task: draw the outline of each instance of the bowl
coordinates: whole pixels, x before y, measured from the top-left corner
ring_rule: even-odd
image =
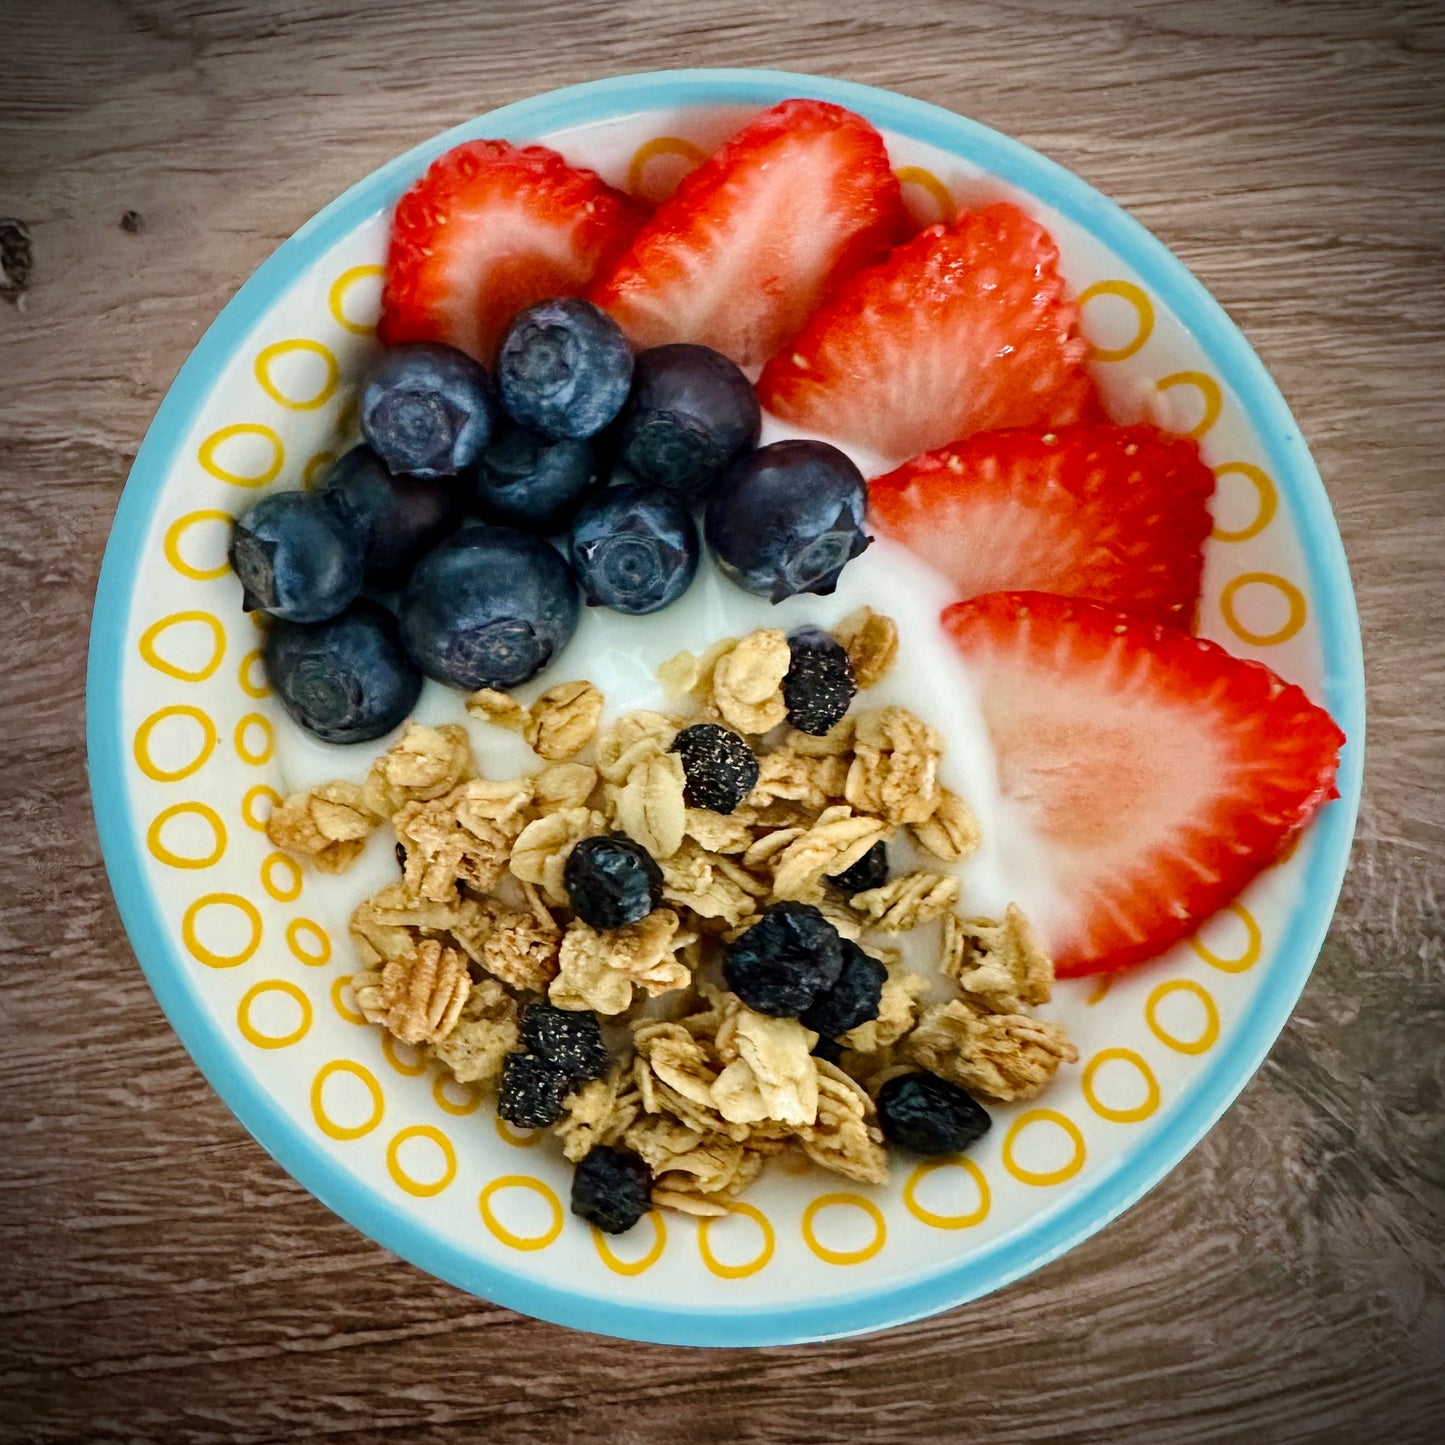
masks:
[[[1036,1269],[1094,1233],[1163,1178],[1218,1118],[1261,1062],[1289,1015],[1324,938],[1347,861],[1359,794],[1363,735],[1362,661],[1353,594],[1328,500],[1297,426],[1262,364],[1219,306],[1159,242],[1087,184],[1013,140],[927,104],[861,85],[775,71],[699,70],[624,76],[554,91],[471,120],[393,160],[324,208],[256,270],[208,330],[172,384],[138,455],[118,508],[98,587],[88,669],[88,746],[95,811],[110,880],[135,952],[170,1022],[225,1103],[280,1164],[329,1207],[396,1254],[468,1291],[535,1316],[599,1333],[670,1343],[764,1346],[877,1330],[971,1300]],[[1115,406],[1195,435],[1219,479],[1199,628],[1241,656],[1261,658],[1328,708],[1349,736],[1334,800],[1286,858],[1163,959],[1113,980],[1062,983],[1047,1014],[1066,1023],[1082,1055],[1037,1105],[999,1108],[993,1130],[966,1160],[901,1165],[888,1188],[859,1188],[819,1171],[770,1173],[722,1220],[652,1215],[626,1237],[609,1241],[566,1213],[567,1165],[549,1146],[500,1124],[486,1105],[362,1022],[350,993],[346,921],[356,886],[302,871],[265,839],[266,809],[298,779],[283,777],[276,740],[285,723],[265,685],[254,630],[224,560],[226,521],[269,485],[314,482],[355,424],[356,384],[372,357],[388,209],[435,156],[461,140],[488,135],[548,143],[617,184],[654,192],[756,110],[795,94],[829,99],[866,115],[884,132],[911,206],[928,221],[961,201],[1015,194],[1054,231],[1094,349],[1091,364]]]

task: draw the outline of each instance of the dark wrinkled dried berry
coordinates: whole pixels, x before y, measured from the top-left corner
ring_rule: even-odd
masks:
[[[572,1088],[572,1081],[567,1073],[532,1055],[518,1052],[509,1054],[504,1062],[500,1081],[497,1111],[502,1119],[521,1128],[545,1128],[558,1121],[563,1111],[563,1100]]]
[[[806,627],[794,632],[788,640],[792,660],[782,686],[789,721],[794,728],[811,735],[823,736],[844,717],[857,690],[852,667],[845,649],[825,631],[815,627]]]
[[[878,1092],[877,1103],[880,1126],[889,1142],[925,1155],[959,1154],[983,1137],[993,1122],[987,1112],[963,1089],[926,1071],[901,1075],[888,1080]]]
[[[651,1207],[651,1177],[644,1160],[630,1151],[600,1144],[593,1148],[575,1167],[571,1195],[571,1211],[606,1233],[617,1234],[630,1229]]]
[[[856,862],[840,873],[828,877],[826,881],[845,893],[853,894],[880,887],[887,881],[889,864],[885,843],[881,840],[875,844]]]
[[[800,1016],[802,1024],[828,1038],[837,1039],[850,1030],[878,1017],[883,985],[887,976],[886,968],[851,940],[843,939],[841,944],[843,959],[842,968],[837,982]]]
[[[405,870],[407,862],[407,853],[405,848],[399,841],[395,845],[395,856],[399,868]]]
[[[615,928],[640,921],[662,903],[662,872],[647,850],[621,832],[583,840],[574,847],[565,864],[563,881],[572,907],[582,920],[597,929]]]
[[[528,1008],[521,1021],[521,1042],[528,1052],[566,1074],[576,1084],[601,1077],[607,1071],[609,1059],[597,1016],[591,1012],[564,1010],[540,1001]]]
[[[843,961],[840,934],[816,907],[791,901],[773,904],[759,921],[728,946],[722,969],[727,986],[750,1008],[770,1016],[795,1016],[801,1014],[838,981]]]
[[[673,745],[682,762],[685,775],[685,801],[690,806],[730,814],[755,787],[759,776],[758,760],[745,740],[736,732],[715,723],[700,723],[687,727],[678,733]]]

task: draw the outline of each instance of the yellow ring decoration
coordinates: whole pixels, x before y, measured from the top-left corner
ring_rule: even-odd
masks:
[[[646,169],[649,163],[660,156],[669,155],[679,156],[696,164],[706,159],[706,153],[692,142],[679,137],[663,136],[644,143],[634,154],[629,166],[627,186],[628,191],[634,195],[647,198],[643,185]]]
[[[1158,1108],[1161,1096],[1158,1082],[1149,1066],[1136,1051],[1125,1048],[1109,1048],[1101,1051],[1090,1060],[1082,1075],[1082,1091],[1086,1101],[1096,1114],[1107,1121],[1119,1123],[1139,1122],[1151,1116]],[[1146,1097],[1142,1104],[1126,1109],[1118,1109],[1105,1105],[1098,1099],[1094,1086],[1094,1078],[1099,1067],[1110,1061],[1122,1061],[1130,1064],[1139,1071],[1146,1084]]]
[[[218,969],[236,967],[246,962],[255,952],[261,942],[263,927],[260,913],[251,901],[239,894],[218,892],[203,895],[188,906],[182,918],[181,931],[182,940],[191,955],[206,966]],[[251,928],[251,938],[236,954],[228,955],[215,953],[200,942],[196,932],[196,919],[204,909],[213,906],[232,906],[241,911],[247,918]]]
[[[1108,995],[1114,983],[1114,974],[1105,974],[1099,978],[1086,1000],[1086,1005],[1091,1007],[1096,1005]]]
[[[444,1191],[454,1179],[457,1171],[457,1161],[455,1151],[450,1140],[442,1131],[431,1125],[413,1125],[402,1129],[389,1142],[386,1152],[387,1167],[393,1181],[403,1190],[414,1197],[432,1197]],[[421,1183],[410,1177],[401,1166],[399,1155],[401,1145],[414,1138],[425,1138],[438,1145],[442,1150],[446,1166],[442,1178],[430,1183]]]
[[[144,720],[137,730],[133,745],[133,754],[138,767],[148,777],[157,782],[179,781],[197,772],[209,758],[217,743],[217,730],[211,718],[199,708],[187,705],[175,705],[160,709]],[[189,717],[200,724],[203,734],[202,745],[196,757],[189,763],[175,770],[163,770],[152,761],[149,754],[149,741],[153,729],[162,722],[174,716]]]
[[[509,1175],[492,1180],[479,1194],[479,1208],[484,1224],[496,1239],[514,1249],[532,1251],[543,1249],[555,1241],[562,1231],[564,1217],[561,1203],[551,1188],[541,1181],[527,1176]],[[542,1235],[528,1237],[516,1235],[500,1224],[491,1208],[491,1198],[499,1191],[513,1187],[526,1189],[540,1196],[550,1207],[553,1216],[551,1225]]]
[[[894,172],[900,185],[913,185],[926,192],[938,207],[940,221],[947,223],[953,221],[957,208],[953,196],[933,172],[923,167],[909,166]]]
[[[1118,362],[1133,356],[1144,346],[1151,336],[1155,322],[1153,306],[1147,294],[1135,284],[1122,280],[1104,280],[1091,285],[1076,299],[1080,312],[1089,301],[1100,295],[1114,295],[1126,301],[1135,309],[1138,320],[1138,327],[1135,337],[1122,348],[1102,348],[1091,345],[1090,359],[1102,362]]]
[[[365,1136],[378,1126],[384,1114],[385,1098],[380,1085],[372,1073],[365,1066],[350,1060],[335,1060],[323,1066],[314,1079],[310,1095],[311,1108],[317,1124],[328,1137],[340,1141],[351,1141]],[[326,1114],[323,1105],[323,1088],[328,1079],[339,1072],[349,1074],[361,1080],[371,1096],[373,1108],[369,1119],[358,1127],[344,1127],[333,1123]]]
[[[758,1208],[741,1201],[733,1201],[726,1206],[730,1214],[743,1215],[758,1224],[763,1236],[763,1247],[752,1261],[738,1265],[725,1264],[716,1258],[710,1247],[709,1231],[714,1219],[705,1216],[698,1219],[697,1238],[699,1252],[706,1268],[716,1276],[726,1279],[738,1279],[748,1277],[761,1271],[770,1261],[774,1253],[776,1240],[772,1224]]]
[[[262,423],[238,423],[221,428],[209,436],[201,443],[198,453],[199,464],[210,476],[228,484],[248,488],[264,486],[275,479],[283,469],[285,458],[284,444],[274,429]],[[272,460],[261,473],[251,476],[228,471],[215,460],[215,452],[225,441],[239,435],[256,435],[266,440],[272,448]]]
[[[520,1148],[534,1147],[542,1136],[540,1131],[535,1130],[524,1133],[514,1130],[508,1122],[497,1115],[494,1119],[495,1131],[502,1140],[510,1145]]]
[[[198,568],[185,561],[179,550],[180,539],[191,526],[208,521],[220,521],[229,528],[233,520],[231,514],[217,509],[203,509],[183,515],[170,524],[163,537],[163,554],[170,565],[181,575],[192,580],[204,581],[215,580],[228,574],[231,570],[228,559],[210,568]]]
[[[270,722],[265,716],[253,712],[243,716],[236,725],[234,736],[234,744],[236,751],[243,761],[253,766],[260,766],[270,760],[274,747],[274,731]],[[245,736],[252,727],[261,729],[264,739],[260,750],[252,751]]]
[[[357,335],[371,335],[375,329],[373,325],[365,325],[351,321],[346,315],[343,304],[346,292],[358,281],[373,276],[382,276],[385,270],[381,265],[365,264],[351,267],[344,271],[333,281],[328,293],[328,307],[333,320],[345,330]]]
[[[1211,535],[1215,540],[1234,543],[1249,540],[1264,530],[1276,515],[1278,504],[1277,490],[1271,477],[1262,468],[1247,462],[1235,461],[1222,464],[1213,469],[1216,481],[1225,475],[1233,473],[1246,477],[1257,489],[1259,500],[1258,510],[1254,520],[1245,527],[1231,531],[1214,526]]]
[[[241,801],[240,810],[242,818],[246,825],[256,831],[266,832],[267,820],[257,817],[255,811],[255,803],[262,798],[268,799],[273,808],[280,805],[282,799],[274,789],[264,784],[259,784],[248,790]]]
[[[1064,1182],[1079,1173],[1086,1160],[1086,1146],[1082,1133],[1072,1119],[1054,1110],[1037,1108],[1026,1111],[1015,1120],[1004,1141],[1002,1155],[1005,1167],[1020,1182],[1035,1186],[1050,1186]],[[1031,1171],[1020,1166],[1014,1158],[1014,1143],[1025,1128],[1037,1122],[1049,1122],[1063,1129],[1072,1141],[1074,1151],[1070,1160],[1060,1168],[1050,1171]]]
[[[953,1230],[974,1227],[987,1219],[991,1206],[991,1196],[987,1180],[982,1170],[972,1160],[961,1156],[921,1164],[913,1170],[904,1186],[902,1197],[905,1206],[914,1217],[930,1227]],[[923,1180],[938,1170],[957,1167],[963,1170],[973,1181],[978,1191],[980,1202],[974,1211],[956,1215],[942,1215],[929,1210],[918,1202],[915,1192]]]
[[[314,454],[306,463],[301,474],[301,490],[312,490],[322,475],[339,459],[334,451],[322,450]]]
[[[304,917],[293,919],[287,926],[285,932],[286,941],[294,957],[306,967],[320,967],[330,960],[332,950],[329,936],[324,929],[313,921]],[[302,946],[302,935],[309,935],[316,943],[315,951],[309,952]]]
[[[1156,384],[1156,389],[1162,393],[1182,384],[1192,386],[1200,392],[1203,403],[1203,412],[1200,422],[1182,435],[1191,439],[1200,439],[1215,425],[1222,409],[1222,394],[1218,382],[1206,373],[1195,371],[1181,371],[1162,378]]]
[[[1249,644],[1262,647],[1276,645],[1290,639],[1300,631],[1306,619],[1307,607],[1303,595],[1298,588],[1276,573],[1252,572],[1235,577],[1223,587],[1220,597],[1220,609],[1226,623],[1239,638]],[[1240,588],[1255,584],[1269,586],[1278,591],[1286,600],[1290,613],[1285,623],[1273,633],[1254,633],[1244,628],[1235,614],[1234,599]]]
[[[260,876],[263,887],[270,897],[279,902],[292,902],[300,897],[303,885],[303,876],[300,866],[287,853],[277,850],[268,855],[260,864]],[[289,880],[286,888],[277,883],[273,875],[278,867],[286,872]]]
[[[253,649],[242,657],[238,671],[238,679],[243,692],[254,699],[263,699],[270,696],[272,691],[262,672],[263,681],[252,681],[251,672],[263,664],[261,649]]]
[[[831,1192],[816,1197],[804,1209],[801,1224],[801,1231],[808,1248],[824,1262],[842,1266],[858,1264],[867,1261],[880,1253],[886,1241],[886,1224],[883,1214],[876,1204],[861,1195],[844,1192]],[[874,1223],[875,1236],[867,1245],[855,1250],[839,1251],[825,1246],[817,1239],[814,1225],[815,1217],[822,1209],[836,1206],[851,1206],[863,1210]]]
[[[1250,912],[1239,903],[1231,903],[1225,906],[1241,920],[1247,930],[1247,943],[1244,951],[1238,958],[1230,959],[1219,956],[1207,948],[1196,936],[1189,940],[1191,947],[1200,958],[1213,967],[1225,973],[1243,973],[1259,961],[1262,950],[1262,934],[1258,924]]]
[[[330,992],[331,1001],[336,1012],[343,1020],[356,1025],[364,1025],[368,1022],[361,1013],[348,1007],[342,997],[342,990],[352,982],[352,975],[342,975],[334,978]]]
[[[1199,1055],[1209,1050],[1217,1040],[1220,1026],[1217,1008],[1210,994],[1199,983],[1186,979],[1177,979],[1160,984],[1151,993],[1145,1003],[1145,1017],[1149,1028],[1159,1040],[1174,1051],[1188,1055]],[[1205,1008],[1206,1020],[1204,1031],[1197,1040],[1189,1041],[1181,1040],[1165,1031],[1156,1018],[1158,1006],[1167,996],[1181,992],[1190,993],[1199,999]]]
[[[146,837],[147,849],[160,862],[170,867],[182,869],[200,869],[212,866],[224,855],[227,840],[226,831],[221,818],[213,808],[201,802],[184,802],[167,808],[157,815],[149,827]],[[212,830],[212,848],[207,855],[199,857],[185,857],[166,847],[161,836],[166,823],[176,816],[193,815],[202,818]]]
[[[412,1064],[405,1063],[396,1053],[396,1039],[388,1032],[383,1031],[381,1037],[381,1050],[386,1060],[397,1073],[406,1077],[418,1077],[427,1071],[427,1062],[425,1055]]]
[[[634,1261],[625,1261],[618,1258],[612,1251],[606,1235],[594,1225],[592,1229],[593,1242],[599,1257],[608,1269],[621,1276],[637,1276],[643,1273],[660,1259],[666,1247],[666,1229],[661,1210],[653,1209],[645,1216],[652,1224],[655,1236],[653,1244],[645,1255]]]
[[[447,1071],[440,1070],[434,1075],[432,1091],[434,1101],[444,1112],[457,1117],[463,1117],[475,1113],[482,1103],[480,1094],[468,1086],[459,1084]],[[445,1090],[448,1083],[456,1083],[467,1090],[468,1098],[466,1102],[458,1104],[447,1098]]]
[[[290,1046],[304,1037],[309,1030],[313,1017],[310,1000],[304,992],[294,984],[282,979],[273,979],[256,984],[243,996],[238,1007],[237,1020],[240,1033],[254,1046],[264,1049],[276,1049]],[[291,1033],[280,1037],[267,1036],[260,1033],[250,1021],[249,1011],[256,998],[267,992],[280,992],[293,999],[301,1008],[301,1021]]]
[[[255,359],[254,370],[257,381],[271,398],[287,409],[299,411],[315,410],[321,406],[334,394],[339,380],[340,370],[338,360],[330,349],[318,341],[301,338],[293,338],[274,343],[262,349]],[[308,353],[320,356],[325,364],[327,375],[322,387],[313,397],[300,399],[288,396],[270,378],[270,368],[273,362],[283,356],[299,352]]]
[[[143,632],[139,641],[139,654],[149,666],[175,679],[187,682],[198,682],[206,680],[216,672],[223,660],[226,644],[225,630],[219,619],[207,612],[192,610],[174,613],[154,623]],[[213,640],[213,652],[209,659],[197,669],[183,668],[161,657],[155,650],[155,643],[159,636],[171,627],[195,622],[203,624],[210,629]]]

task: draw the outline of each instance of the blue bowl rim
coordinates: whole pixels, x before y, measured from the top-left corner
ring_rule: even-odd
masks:
[[[774,69],[693,69],[621,75],[546,92],[476,117],[412,148],[344,192],[278,247],[225,306],[181,368],[144,439],[119,502],[98,583],[87,670],[87,746],[93,801],[105,863],[126,931],[159,1003],[203,1074],[246,1128],[297,1181],[348,1222],[406,1260],[471,1293],[544,1320],[607,1335],[659,1343],[737,1347],[817,1341],[880,1330],[971,1301],[1030,1273],[1083,1241],[1151,1190],[1207,1132],[1258,1068],[1291,1013],[1325,937],[1347,866],[1360,795],[1364,737],[1364,679],[1358,618],[1343,547],[1318,471],[1276,384],[1240,332],[1195,277],[1142,225],[1071,172],[993,129],[921,101],[858,83]],[[121,722],[122,658],[142,545],[162,483],[221,366],[301,268],[399,195],[431,159],[462,140],[493,134],[517,139],[663,106],[767,105],[799,94],[834,102],[863,113],[882,128],[958,153],[1091,231],[1126,262],[1199,340],[1248,414],[1299,527],[1326,660],[1324,702],[1348,735],[1338,779],[1340,795],[1317,820],[1299,903],[1249,1012],[1154,1131],[1060,1207],[996,1241],[984,1253],[917,1279],[820,1300],[724,1309],[655,1306],[570,1292],[460,1250],[353,1177],[256,1084],[189,981],[189,968],[147,884],[125,779],[128,753]]]

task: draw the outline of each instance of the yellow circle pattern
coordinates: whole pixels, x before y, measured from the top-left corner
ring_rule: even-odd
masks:
[[[1245,926],[1247,938],[1245,950],[1236,958],[1226,958],[1213,952],[1203,944],[1197,936],[1190,939],[1190,946],[1198,956],[1213,967],[1225,973],[1242,973],[1248,971],[1259,960],[1262,950],[1262,935],[1259,925],[1248,909],[1237,903],[1226,905],[1226,910],[1238,917]]]
[[[923,1163],[914,1169],[905,1183],[902,1195],[904,1205],[913,1216],[930,1227],[951,1230],[969,1228],[982,1223],[988,1216],[991,1206],[991,1195],[986,1176],[975,1162],[962,1156]],[[939,1214],[924,1207],[917,1199],[917,1190],[923,1181],[935,1172],[951,1168],[958,1168],[968,1175],[977,1189],[979,1202],[974,1210],[952,1215]]]
[[[260,817],[256,811],[256,804],[261,801],[267,801],[272,809],[281,804],[281,796],[273,789],[263,783],[250,788],[243,797],[240,807],[241,816],[246,825],[256,831],[265,832],[267,825],[267,818]]]
[[[365,1066],[351,1060],[334,1060],[323,1066],[313,1081],[310,1097],[312,1112],[318,1127],[330,1138],[344,1142],[361,1138],[373,1131],[380,1124],[385,1108],[384,1093],[374,1075]],[[360,1080],[371,1096],[372,1112],[362,1124],[355,1126],[341,1126],[332,1121],[325,1111],[324,1100],[324,1088],[329,1078],[339,1074],[348,1074]]]
[[[301,489],[312,491],[325,473],[338,459],[336,452],[329,450],[317,451],[306,463],[301,473]]]
[[[243,692],[253,699],[263,699],[271,695],[271,689],[265,678],[262,654],[258,648],[244,654],[239,666],[238,680]],[[252,674],[260,672],[260,680],[255,679]]]
[[[1276,514],[1278,505],[1278,493],[1272,478],[1262,469],[1248,462],[1232,461],[1213,468],[1216,482],[1225,475],[1235,474],[1242,475],[1253,484],[1258,494],[1258,506],[1255,518],[1244,527],[1236,530],[1224,530],[1215,525],[1211,534],[1215,540],[1233,543],[1247,541],[1261,533],[1271,522]]]
[[[186,561],[180,551],[180,540],[191,527],[206,522],[221,522],[229,529],[233,519],[230,513],[216,509],[204,509],[185,514],[171,523],[164,535],[162,550],[167,561],[178,574],[191,580],[204,581],[215,580],[228,574],[231,570],[227,559],[209,568],[199,568]]]
[[[1217,1008],[1211,995],[1202,985],[1187,979],[1176,979],[1159,984],[1147,998],[1144,1011],[1147,1025],[1159,1040],[1174,1051],[1188,1055],[1199,1055],[1211,1048],[1218,1038],[1220,1024]],[[1197,1040],[1185,1040],[1169,1033],[1158,1021],[1157,1012],[1163,1000],[1177,993],[1188,993],[1199,999],[1204,1009],[1205,1025]]]
[[[444,1191],[454,1179],[457,1171],[457,1160],[455,1150],[450,1140],[442,1131],[431,1125],[416,1125],[401,1129],[389,1142],[386,1152],[386,1164],[391,1178],[405,1192],[416,1197],[432,1197]],[[442,1152],[445,1166],[442,1175],[434,1181],[418,1181],[407,1174],[400,1161],[400,1147],[411,1139],[425,1139],[437,1145]]]
[[[496,1239],[511,1248],[523,1251],[533,1251],[545,1248],[555,1241],[562,1231],[564,1217],[561,1203],[551,1188],[540,1180],[523,1175],[506,1175],[493,1180],[479,1194],[479,1208],[483,1222]],[[552,1216],[551,1225],[542,1233],[535,1236],[522,1236],[514,1233],[501,1224],[493,1211],[491,1201],[499,1191],[520,1188],[536,1194],[549,1206]]]
[[[1125,1048],[1110,1048],[1099,1051],[1088,1063],[1082,1077],[1082,1092],[1091,1109],[1102,1118],[1111,1122],[1124,1123],[1140,1122],[1149,1117],[1158,1109],[1161,1096],[1157,1080],[1146,1062],[1136,1051]],[[1145,1081],[1145,1100],[1139,1105],[1122,1109],[1105,1105],[1099,1100],[1095,1086],[1095,1075],[1104,1064],[1117,1061],[1129,1063]]]
[[[253,956],[261,942],[263,927],[260,912],[252,902],[239,894],[218,892],[204,895],[196,900],[186,909],[181,922],[181,934],[184,945],[195,959],[211,968],[222,969],[239,966]],[[208,909],[223,907],[235,908],[246,918],[250,929],[250,937],[235,954],[219,954],[200,942],[197,931],[198,918]]]
[[[1210,431],[1217,421],[1222,408],[1222,394],[1218,382],[1208,374],[1196,371],[1183,371],[1164,377],[1156,383],[1156,389],[1162,393],[1182,385],[1192,386],[1200,393],[1203,404],[1201,419],[1194,427],[1183,433],[1185,437],[1198,440]]]
[[[1289,640],[1301,630],[1306,620],[1307,608],[1303,595],[1296,586],[1276,574],[1264,572],[1252,572],[1239,575],[1226,584],[1220,596],[1220,609],[1227,626],[1243,641],[1254,646],[1273,646]],[[1252,584],[1273,588],[1283,596],[1288,607],[1288,619],[1272,633],[1256,633],[1246,628],[1240,623],[1235,610],[1235,598],[1241,589]]]
[[[1091,360],[1103,362],[1119,362],[1132,357],[1148,342],[1154,328],[1155,320],[1152,302],[1146,293],[1136,285],[1124,280],[1104,280],[1092,285],[1079,295],[1077,303],[1081,313],[1091,299],[1104,295],[1112,295],[1127,301],[1136,311],[1137,327],[1135,336],[1122,347],[1114,348],[1091,347]]]
[[[472,1087],[458,1083],[446,1070],[442,1069],[435,1072],[432,1085],[432,1097],[437,1106],[446,1113],[456,1117],[464,1117],[476,1112],[480,1108],[482,1101],[480,1094]],[[459,1103],[450,1098],[446,1092],[449,1084],[465,1090],[466,1099]]]
[[[680,137],[662,136],[646,142],[634,153],[629,166],[627,188],[631,194],[654,202],[663,198],[659,195],[651,195],[645,190],[646,171],[651,161],[661,156],[677,156],[689,163],[689,169],[706,159],[706,152],[691,142]]]
[[[366,264],[351,267],[340,274],[331,285],[328,294],[328,308],[334,321],[345,330],[357,335],[371,335],[375,326],[354,321],[346,315],[344,304],[347,292],[358,282],[373,277],[382,277],[385,271],[380,265]]]
[[[238,1027],[243,1036],[256,1047],[269,1050],[287,1047],[297,1042],[306,1035],[310,1028],[313,1016],[311,1003],[307,995],[293,983],[279,978],[258,983],[248,990],[239,1003],[237,1014]],[[263,1035],[252,1023],[249,1016],[250,1010],[256,999],[266,994],[279,992],[294,1000],[300,1008],[300,1021],[295,1029],[283,1036]]]
[[[404,1061],[396,1051],[398,1042],[391,1033],[383,1030],[381,1036],[381,1050],[388,1064],[399,1074],[405,1077],[419,1077],[427,1071],[427,1060],[423,1054],[410,1062]]]
[[[771,1223],[759,1209],[742,1201],[732,1201],[727,1206],[729,1214],[745,1216],[759,1226],[762,1238],[761,1248],[754,1258],[742,1264],[728,1264],[718,1260],[711,1248],[709,1233],[714,1220],[707,1217],[698,1218],[697,1239],[699,1252],[705,1267],[715,1276],[725,1279],[745,1278],[760,1272],[770,1261],[775,1251],[776,1237]]]
[[[645,1216],[654,1230],[654,1241],[648,1251],[636,1260],[626,1261],[619,1258],[612,1250],[607,1236],[593,1224],[592,1233],[594,1245],[599,1258],[608,1269],[621,1276],[634,1277],[643,1274],[662,1257],[666,1246],[666,1228],[662,1213],[654,1208]]]
[[[294,957],[305,966],[318,967],[328,963],[333,952],[330,937],[321,926],[307,918],[295,918],[286,926],[285,935],[288,946]]]
[[[886,1239],[886,1223],[882,1212],[873,1201],[855,1193],[833,1192],[815,1197],[806,1207],[802,1215],[801,1230],[805,1243],[814,1254],[826,1263],[842,1266],[862,1263],[877,1256],[883,1249]],[[817,1238],[815,1223],[817,1214],[826,1208],[846,1206],[862,1210],[873,1223],[874,1235],[868,1244],[853,1250],[836,1250],[822,1244]]]
[[[285,449],[282,440],[273,428],[259,423],[239,423],[221,428],[209,436],[201,443],[198,453],[199,464],[212,477],[228,484],[248,488],[257,488],[268,484],[281,474],[285,461]],[[272,458],[260,472],[250,475],[231,471],[222,467],[216,459],[216,453],[227,441],[240,436],[258,436],[269,444]]]
[[[227,839],[225,827],[218,813],[208,805],[200,802],[183,802],[167,808],[157,815],[150,825],[146,837],[147,848],[156,859],[167,866],[180,869],[200,869],[212,866],[224,855]],[[211,830],[211,844],[208,852],[200,856],[180,855],[165,844],[163,834],[166,824],[176,817],[192,816],[200,818]]]
[[[953,196],[933,172],[923,167],[909,166],[899,169],[895,174],[901,186],[914,186],[928,195],[937,209],[936,221],[948,223],[954,219],[957,208]]]
[[[535,1146],[541,1138],[541,1132],[536,1130],[517,1131],[510,1124],[498,1115],[494,1119],[495,1131],[502,1140],[513,1147],[526,1148]]]
[[[363,1014],[347,1005],[343,997],[343,991],[352,981],[352,975],[340,975],[333,980],[330,992],[331,1001],[336,1012],[343,1020],[354,1025],[365,1025],[367,1021]]]
[[[321,342],[303,338],[291,338],[266,346],[256,357],[254,367],[256,379],[270,397],[285,408],[298,411],[307,411],[319,408],[334,394],[339,380],[339,364],[333,352]],[[298,353],[317,355],[322,358],[326,374],[323,384],[313,396],[300,398],[286,395],[271,377],[271,367],[281,357]]]
[[[303,878],[301,868],[289,854],[278,850],[268,855],[260,864],[260,876],[263,887],[270,897],[280,902],[292,902],[300,897],[303,886]],[[282,875],[279,882],[277,874]]]
[[[215,724],[207,714],[200,709],[189,705],[175,705],[159,709],[144,720],[137,730],[133,743],[133,754],[138,767],[145,776],[157,782],[172,782],[182,780],[197,772],[209,758],[217,743],[218,738]],[[202,738],[201,746],[192,760],[173,769],[163,769],[153,759],[150,752],[151,736],[155,728],[163,722],[175,717],[186,717],[197,723],[201,728]]]
[[[1077,1175],[1083,1167],[1086,1159],[1086,1147],[1083,1135],[1073,1120],[1055,1110],[1037,1108],[1026,1111],[1017,1118],[1009,1130],[1003,1145],[1002,1156],[1005,1167],[1019,1182],[1040,1187],[1059,1184]],[[1018,1164],[1014,1156],[1016,1145],[1021,1134],[1030,1126],[1046,1122],[1057,1126],[1070,1138],[1073,1152],[1068,1162],[1054,1170],[1044,1171],[1033,1171]]]
[[[192,610],[175,613],[154,623],[143,632],[139,641],[139,651],[142,658],[149,666],[171,677],[188,682],[201,682],[213,675],[223,660],[226,644],[225,630],[220,620],[210,613]],[[201,623],[210,630],[212,637],[212,650],[209,659],[193,668],[180,666],[160,656],[156,649],[156,642],[170,627]]]
[[[274,730],[269,720],[261,714],[252,712],[243,716],[236,725],[234,736],[234,744],[237,754],[249,765],[260,766],[270,760],[274,747]],[[251,733],[258,730],[262,739],[259,746],[252,746]]]

